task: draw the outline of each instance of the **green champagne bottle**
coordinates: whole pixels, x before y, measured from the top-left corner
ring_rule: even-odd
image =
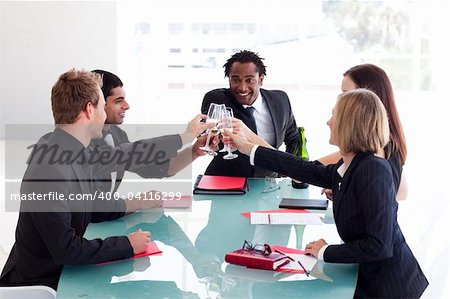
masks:
[[[304,127],[299,127],[298,130],[299,130],[298,141],[296,148],[294,150],[293,155],[297,156],[306,161],[309,161],[309,156],[307,151],[306,144],[305,132]],[[292,187],[298,189],[303,189],[308,188],[309,184],[293,179],[292,180]]]

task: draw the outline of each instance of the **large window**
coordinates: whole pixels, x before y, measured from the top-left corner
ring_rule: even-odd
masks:
[[[185,122],[199,111],[203,95],[210,89],[227,86],[222,67],[228,57],[240,49],[250,49],[259,53],[265,60],[268,69],[264,87],[270,89],[284,89],[290,97],[298,124],[306,127],[312,156],[316,157],[331,150],[327,142],[328,129],[325,125],[336,96],[339,92],[342,73],[351,66],[365,62],[377,64],[386,70],[392,80],[401,114],[408,108],[413,109],[424,93],[432,92],[443,86],[443,39],[446,2],[374,1],[217,1],[174,1],[118,2],[119,60],[119,72],[125,81],[132,107],[128,121],[139,123],[166,123],[178,120]]]

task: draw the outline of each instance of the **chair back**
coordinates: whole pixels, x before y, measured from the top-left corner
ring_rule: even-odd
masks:
[[[48,286],[37,285],[35,286],[30,286],[8,287],[0,287],[0,299],[21,299],[25,298],[42,299],[56,299],[56,291]]]

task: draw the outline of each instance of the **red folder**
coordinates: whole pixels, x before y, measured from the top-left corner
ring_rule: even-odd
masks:
[[[203,175],[197,187],[197,188],[211,190],[238,190],[243,188],[246,182],[246,178],[242,177],[217,176]]]
[[[146,251],[136,254],[131,258],[138,258],[146,256],[155,255],[160,255],[162,252],[158,247],[156,243],[154,242],[150,242],[147,244],[147,248]],[[121,260],[112,260],[114,261],[110,261],[98,263],[95,265],[102,265],[111,263],[116,262]]]
[[[225,256],[225,261],[231,264],[245,266],[249,268],[259,269],[266,270],[275,270],[280,267],[288,263],[289,263],[290,259],[285,255],[278,253],[273,252],[266,255],[249,250],[240,249],[227,253]]]
[[[146,256],[153,255],[161,254],[162,252],[158,247],[156,243],[154,242],[149,242],[147,245],[147,247],[146,251],[134,255],[133,258],[137,258]]]
[[[208,175],[199,175],[195,184],[194,189],[194,194],[208,194],[227,195],[227,194],[234,195],[245,194],[248,188],[247,185],[247,179],[244,177],[215,176]]]

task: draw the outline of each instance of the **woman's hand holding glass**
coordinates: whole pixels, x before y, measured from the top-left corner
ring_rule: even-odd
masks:
[[[234,117],[232,121],[233,125],[233,132],[245,138],[245,139],[250,141],[252,139],[253,135],[256,135],[251,129],[247,127],[245,123],[242,120],[235,118]]]
[[[274,147],[266,142],[266,141],[256,134],[249,128],[246,125],[243,121],[235,118],[233,118],[233,132],[238,135],[242,137],[249,143],[269,148],[273,148]],[[238,149],[242,152],[240,148]]]
[[[222,104],[211,103],[206,120],[206,123],[214,123],[215,127],[211,127],[206,131],[207,135],[205,146],[199,147],[199,149],[205,151],[210,155],[216,156],[215,148],[211,148],[211,144],[217,144],[217,139],[218,134],[222,133],[224,146],[224,150],[228,152],[228,154],[224,156],[224,159],[234,159],[237,155],[231,153],[237,149],[244,154],[249,155],[252,147],[256,144],[266,147],[272,148],[273,147],[249,129],[241,120],[234,118],[232,109]]]
[[[243,133],[242,131],[234,132],[236,131],[224,131],[224,135],[223,142],[228,145],[228,146],[237,148],[241,153],[248,155],[250,155],[251,150],[254,145],[254,144],[248,141],[246,137]],[[233,121],[235,120],[237,119],[233,119]]]

